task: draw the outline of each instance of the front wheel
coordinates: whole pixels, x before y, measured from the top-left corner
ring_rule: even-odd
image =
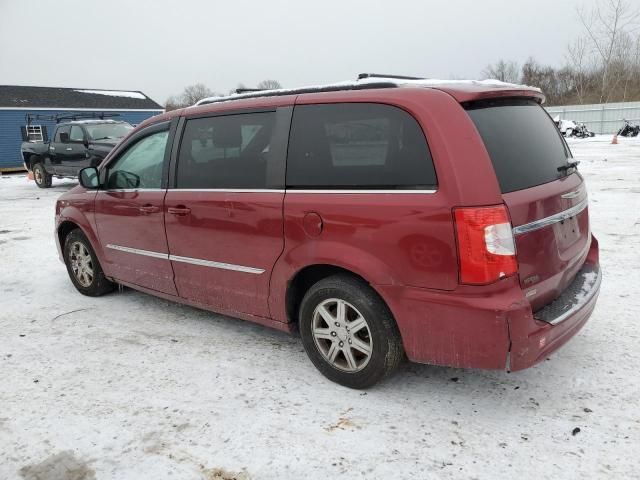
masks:
[[[80,229],[74,229],[66,238],[64,244],[64,259],[70,279],[78,291],[83,294],[89,296],[101,296],[113,290],[116,286],[106,278],[95,253],[88,239]]]
[[[34,165],[32,169],[36,185],[40,188],[48,188],[52,186],[52,175],[48,174],[45,169],[41,162]]]
[[[399,331],[392,315],[385,303],[366,283],[352,276],[340,274],[323,279],[311,287],[302,300],[299,315],[300,332],[305,350],[315,367],[329,379],[344,386],[359,389],[368,388],[389,375],[395,370],[404,358],[404,352]]]

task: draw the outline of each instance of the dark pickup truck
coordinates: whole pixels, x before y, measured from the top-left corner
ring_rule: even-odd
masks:
[[[53,175],[59,178],[76,178],[81,169],[90,166],[97,166],[121,139],[127,135],[134,127],[125,121],[103,120],[80,120],[58,124],[52,140],[48,142],[23,142],[21,146],[21,152],[25,168],[32,173],[37,186],[41,188],[51,187]]]

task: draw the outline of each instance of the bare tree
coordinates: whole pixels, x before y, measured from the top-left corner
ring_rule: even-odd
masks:
[[[633,87],[634,79],[637,80],[640,75],[640,34],[635,39],[629,34],[625,32],[620,43],[619,56],[621,61],[620,66],[624,71],[622,102],[627,101],[627,97]]]
[[[520,81],[520,70],[518,64],[513,61],[505,61],[501,59],[494,64],[489,64],[482,72],[483,76],[488,79],[496,79],[505,82],[516,83]]]
[[[257,84],[256,88],[264,90],[282,89],[282,86],[279,81],[270,79],[265,79],[267,80],[263,80]]]
[[[181,96],[181,100],[188,105],[193,105],[203,98],[214,96],[214,92],[202,83],[186,86]]]
[[[598,59],[600,70],[600,104],[608,101],[612,86],[621,80],[619,71],[614,71],[613,67],[616,59],[616,55],[620,53],[620,45],[625,31],[634,31],[637,27],[640,12],[637,7],[632,7],[629,0],[601,0],[595,7],[588,11],[581,7],[576,10]]]
[[[201,83],[187,86],[180,95],[173,95],[169,97],[165,103],[165,110],[168,111],[193,105],[204,98],[215,96],[221,96]]]
[[[585,103],[585,97],[587,92],[589,71],[593,68],[590,61],[587,43],[587,39],[582,36],[569,45],[566,57],[567,58],[568,68],[572,71],[573,75],[574,85],[579,104]]]

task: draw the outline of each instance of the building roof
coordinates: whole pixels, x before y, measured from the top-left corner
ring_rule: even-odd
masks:
[[[71,88],[0,85],[0,108],[22,108],[26,109],[35,108],[68,109],[80,108],[85,109],[118,109],[163,110],[163,107],[139,91],[131,91]]]

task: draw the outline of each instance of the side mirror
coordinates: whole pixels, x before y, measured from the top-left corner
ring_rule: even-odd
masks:
[[[80,185],[87,189],[95,189],[99,188],[99,174],[97,168],[93,167],[88,167],[81,169],[78,176]]]

